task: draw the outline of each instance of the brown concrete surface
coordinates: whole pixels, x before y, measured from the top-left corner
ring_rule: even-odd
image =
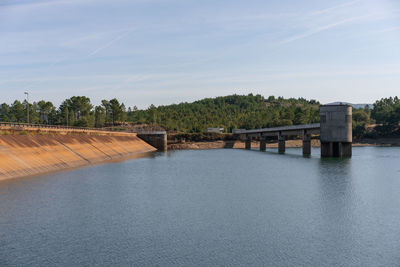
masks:
[[[0,135],[0,180],[10,178],[34,175],[66,169],[79,167],[136,155],[156,151],[156,149],[143,141],[134,134],[96,135],[84,134],[76,135],[70,134],[66,135],[58,134],[37,135],[27,134],[25,135]]]

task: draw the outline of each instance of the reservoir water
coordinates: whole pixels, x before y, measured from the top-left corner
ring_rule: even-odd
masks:
[[[314,149],[312,158],[302,158],[300,149],[287,149],[286,155],[280,155],[275,152],[265,152],[227,149],[157,153],[150,157],[100,165],[48,175],[4,181],[0,182],[0,266],[91,266],[95,265],[138,266],[229,266],[233,265],[260,266],[400,266],[400,148],[354,147],[352,159],[319,159],[319,149]]]

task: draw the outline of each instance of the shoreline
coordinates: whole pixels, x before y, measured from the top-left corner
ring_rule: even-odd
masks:
[[[209,141],[187,142],[180,143],[168,144],[168,150],[196,150],[217,149],[228,148],[241,149],[245,149],[245,142],[240,140],[234,141],[229,140],[227,141],[218,140],[214,141]],[[354,140],[353,147],[365,147],[369,146],[386,147],[393,147],[400,146],[400,138],[382,138],[378,139],[372,139]],[[286,140],[286,148],[302,148],[302,140]],[[312,139],[312,147],[320,147],[320,139]],[[267,143],[267,148],[278,148],[278,142]],[[259,147],[259,141],[252,141],[251,146],[253,148]]]

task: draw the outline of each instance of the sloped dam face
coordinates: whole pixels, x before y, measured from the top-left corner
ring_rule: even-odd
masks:
[[[89,165],[120,158],[139,155],[157,150],[139,138],[135,134],[119,135],[74,135],[48,134],[46,135],[0,135],[0,180],[17,177],[33,175]]]

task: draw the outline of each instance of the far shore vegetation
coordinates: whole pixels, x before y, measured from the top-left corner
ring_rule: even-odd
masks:
[[[234,95],[204,99],[190,103],[184,103],[161,106],[152,105],[147,109],[139,109],[135,106],[127,107],[117,99],[103,100],[98,106],[93,105],[87,96],[74,96],[66,100],[58,107],[54,106],[51,102],[43,100],[31,103],[16,101],[10,104],[4,103],[0,105],[0,121],[7,122],[27,122],[27,112],[29,107],[29,123],[103,128],[112,127],[122,130],[137,125],[149,125],[163,128],[169,132],[180,133],[204,133],[208,127],[224,128],[225,132],[229,133],[234,129],[248,129],[314,123],[319,122],[319,101],[313,100],[277,97],[271,96],[267,98],[260,95]],[[367,138],[374,138],[390,136],[400,136],[399,124],[400,120],[400,101],[397,96],[377,100],[372,106],[366,105],[360,108],[353,108],[353,136],[358,139]]]

